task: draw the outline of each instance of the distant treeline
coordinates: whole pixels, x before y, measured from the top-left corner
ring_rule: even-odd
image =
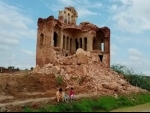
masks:
[[[21,71],[21,69],[19,69],[19,68],[14,66],[2,67],[0,65],[0,73],[6,73],[18,71]],[[29,70],[33,70],[35,68],[31,67]],[[27,68],[23,70],[28,70]]]
[[[134,70],[132,68],[130,69],[123,65],[117,64],[115,64],[111,66],[111,70],[112,69],[118,73],[124,75],[124,77],[131,85],[139,87],[143,89],[145,89],[149,91],[150,91],[150,76],[147,76],[142,73],[138,73],[140,74],[134,72]]]

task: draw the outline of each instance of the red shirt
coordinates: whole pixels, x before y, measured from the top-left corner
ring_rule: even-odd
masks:
[[[69,95],[71,95],[69,96],[74,95],[74,92],[72,91],[71,90]]]

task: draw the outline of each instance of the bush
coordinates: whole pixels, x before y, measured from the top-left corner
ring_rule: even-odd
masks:
[[[59,87],[60,86],[64,83],[63,77],[61,76],[57,76],[56,79],[56,83]]]
[[[150,91],[150,83],[149,80],[150,82],[150,77],[148,76],[143,75],[145,74],[140,73],[138,74],[133,71],[133,69],[130,69],[125,66],[117,64],[115,64],[111,66],[112,69],[120,74],[124,75],[124,77],[131,85],[139,87],[143,89],[145,89],[149,91]]]

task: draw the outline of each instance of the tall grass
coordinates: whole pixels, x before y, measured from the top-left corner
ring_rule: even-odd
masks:
[[[150,102],[150,94],[148,93],[142,93],[140,94],[133,94],[129,96],[121,95],[116,98],[112,96],[104,96],[96,98],[91,98],[83,99],[76,101],[74,101],[70,103],[60,103],[56,105],[47,105],[38,109],[33,109],[28,107],[23,109],[24,112],[85,112],[100,111],[110,111],[114,109],[125,107],[132,106],[140,104],[144,104],[145,103]]]

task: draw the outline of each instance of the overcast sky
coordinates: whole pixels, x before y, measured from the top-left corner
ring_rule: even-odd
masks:
[[[128,68],[132,68],[138,73],[142,72],[150,77],[150,49],[149,51],[150,45],[150,0],[0,0],[0,66],[6,66],[4,67],[13,66],[18,67],[21,69],[35,67],[35,60],[37,32],[37,21],[39,17],[46,18],[51,15],[54,15],[55,18],[58,18],[58,10],[63,10],[67,6],[74,6],[77,11],[79,16],[77,22],[77,24],[84,21],[88,21],[93,23],[100,27],[108,26],[111,30],[111,65],[116,63],[117,64],[122,64],[128,67]]]

